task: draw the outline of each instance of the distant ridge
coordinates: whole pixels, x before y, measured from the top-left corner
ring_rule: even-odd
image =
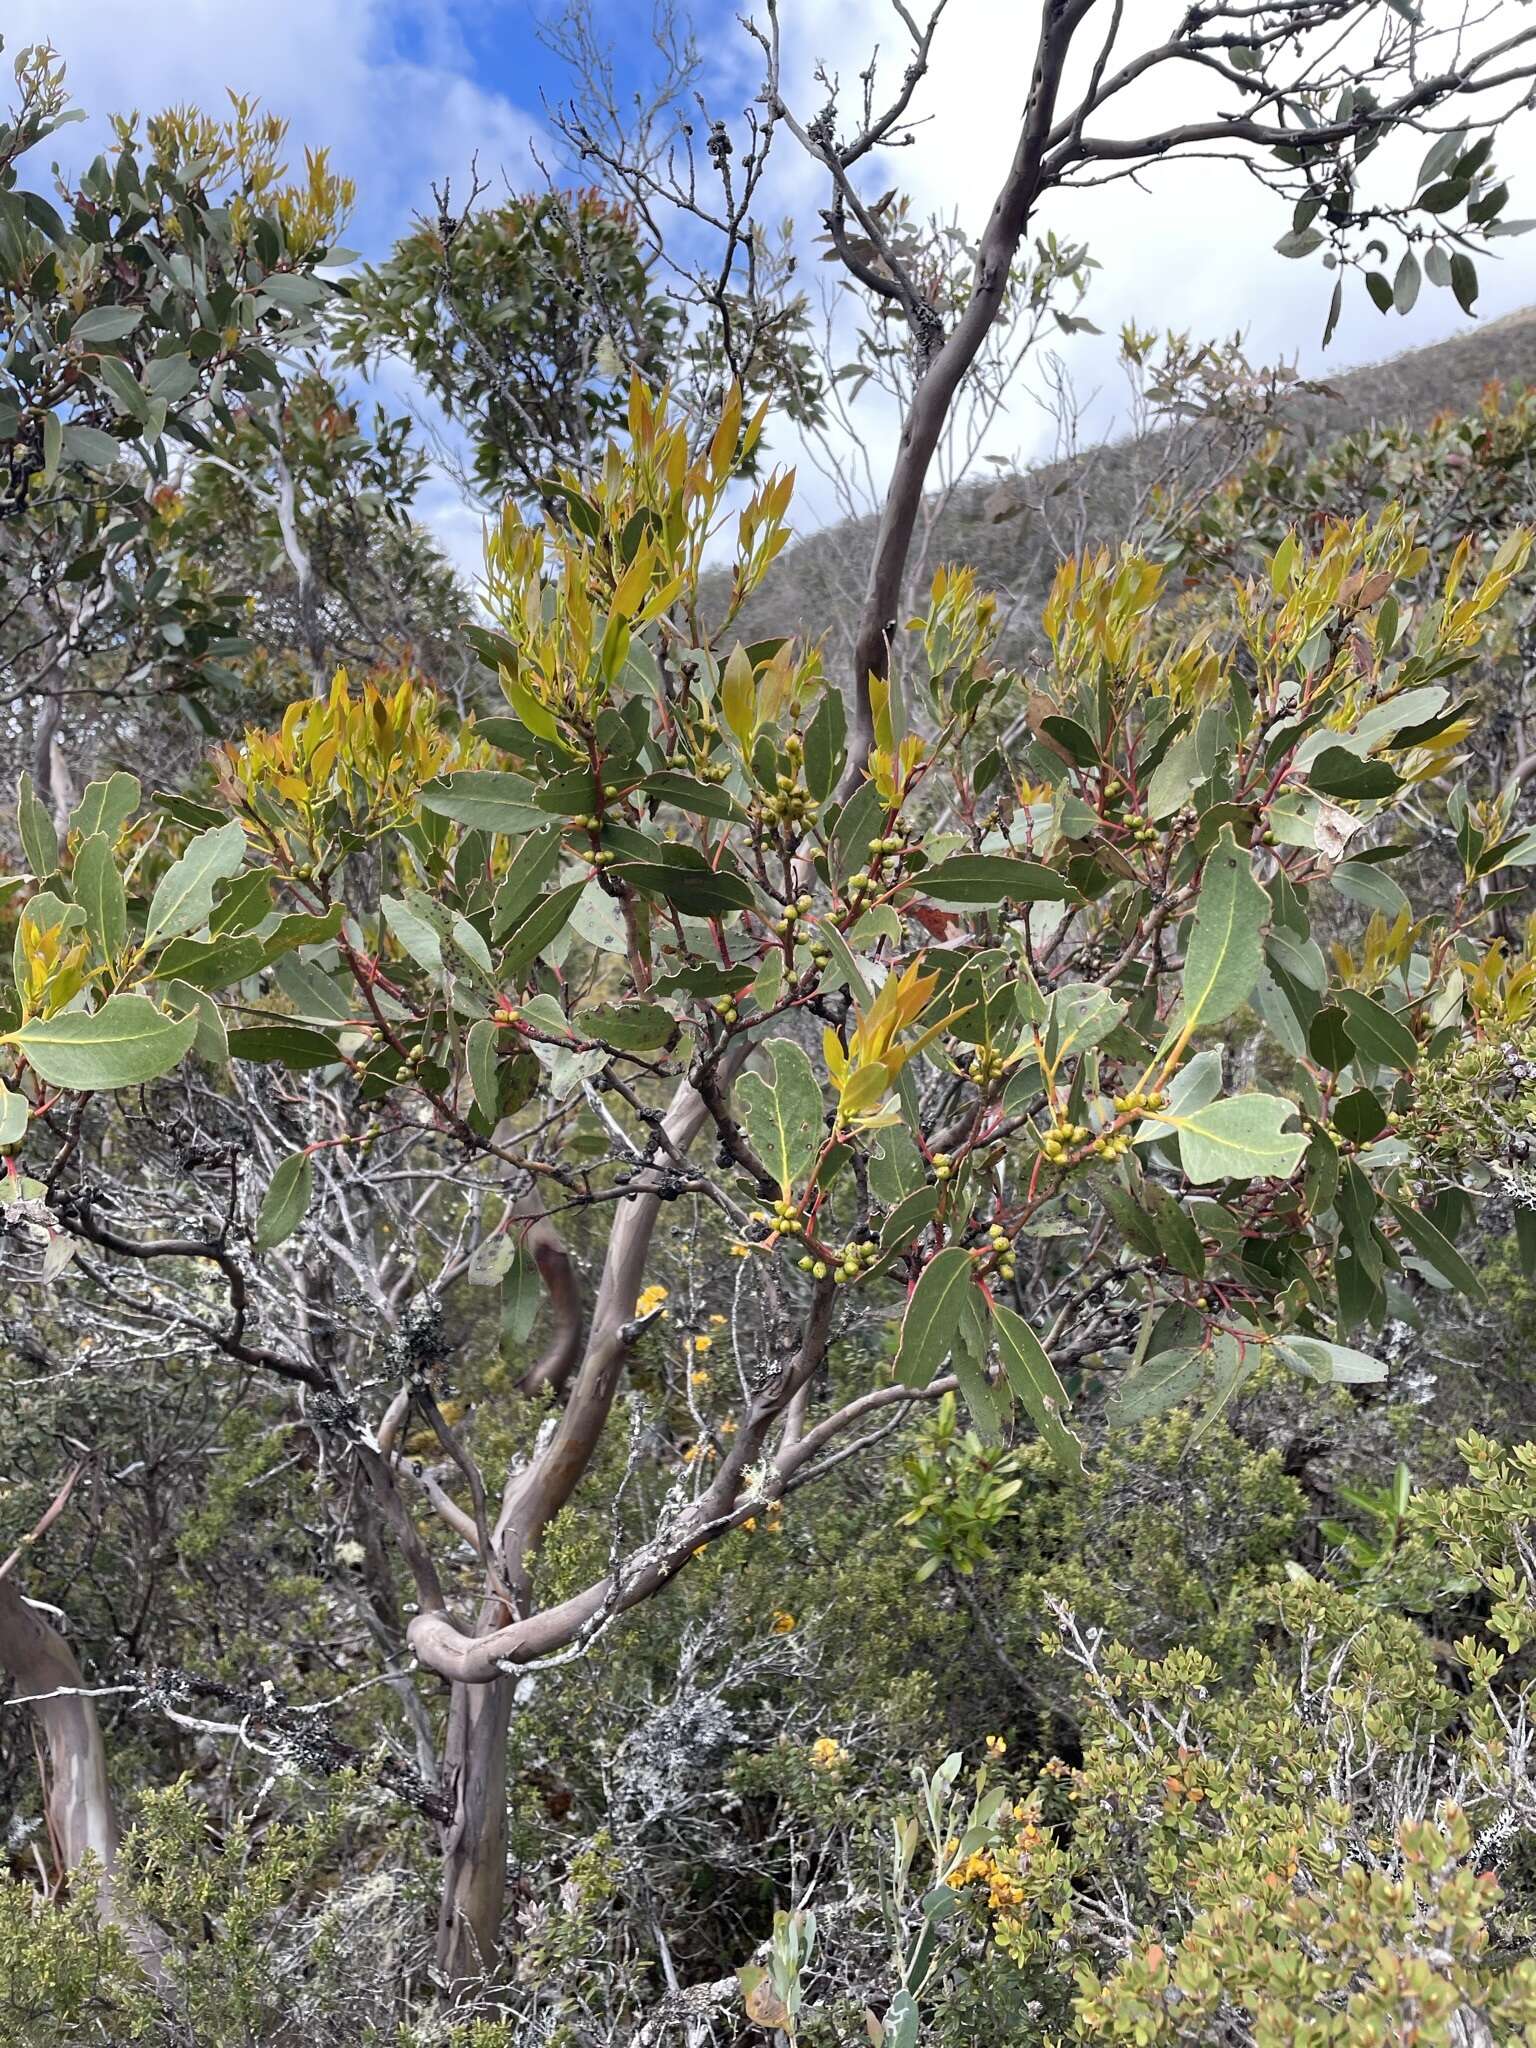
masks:
[[[1148,469],[1156,466],[1159,436],[1090,447],[1069,461],[1043,465],[1022,475],[1011,489],[1019,510],[1006,520],[996,518],[997,484],[988,478],[961,489],[933,525],[923,556],[928,570],[945,561],[967,563],[1006,599],[1015,630],[1030,638],[1057,559],[1072,546],[1109,541],[1124,533]],[[1288,398],[1277,419],[1313,447],[1375,425],[1424,425],[1438,413],[1472,411],[1488,383],[1536,387],[1536,305],[1387,359],[1318,378],[1327,391]],[[742,620],[746,639],[792,627],[825,640],[833,663],[848,652],[846,636],[856,610],[874,530],[872,519],[838,522],[805,536],[782,555]],[[1057,513],[1070,503],[1071,521]]]

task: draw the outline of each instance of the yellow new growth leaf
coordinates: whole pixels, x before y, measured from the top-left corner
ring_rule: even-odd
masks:
[[[738,642],[726,663],[721,686],[721,703],[726,723],[745,751],[750,749],[756,726],[756,691],[752,663],[744,648]]]
[[[866,1010],[857,1012],[858,1023],[850,1036],[846,1055],[832,1032],[826,1032],[824,1042],[828,1071],[839,1090],[839,1119],[845,1126],[859,1120],[866,1125],[907,1063],[935,1040],[962,1011],[952,1011],[914,1039],[900,1043],[901,1034],[910,1029],[926,1008],[939,981],[936,973],[923,974],[921,957],[911,963],[900,976],[889,977]]]

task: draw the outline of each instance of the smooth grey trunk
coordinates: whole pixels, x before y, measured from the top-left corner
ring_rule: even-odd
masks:
[[[69,1874],[89,1865],[101,1920],[120,1927],[143,1967],[158,1979],[160,1946],[153,1929],[122,1905],[116,1883],[120,1832],[108,1778],[105,1751],[94,1703],[87,1695],[79,1663],[65,1638],[24,1598],[11,1575],[0,1577],[0,1667],[15,1685],[15,1704],[26,1704],[42,1736],[47,1759],[44,1780],[45,1815],[56,1854]]]
[[[480,1984],[493,1968],[500,1951],[508,1840],[506,1780],[508,1738],[514,1680],[504,1673],[485,1685],[456,1683],[452,1688],[444,1777],[454,1797],[454,1818],[445,1833],[436,1958],[439,1971],[450,1989]]]
[[[1003,306],[1008,278],[1040,190],[1043,161],[1069,46],[1092,0],[1044,0],[1040,37],[1022,127],[1010,168],[980,240],[972,293],[952,330],[936,346],[926,329],[913,337],[927,357],[907,413],[880,518],[856,633],[848,757],[839,793],[846,799],[863,779],[875,739],[870,678],[885,678],[890,672],[892,637],[898,625],[901,593],[930,467],[957,392]]]

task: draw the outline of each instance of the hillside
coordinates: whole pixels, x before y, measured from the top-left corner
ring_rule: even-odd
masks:
[[[1010,626],[1029,631],[1061,554],[1122,535],[1133,523],[1138,502],[1151,479],[1187,481],[1224,462],[1221,447],[1205,430],[1182,428],[1093,447],[1071,461],[1041,465],[1001,487],[991,478],[957,491],[944,507],[933,506],[914,552],[914,590],[940,561],[966,561],[1005,599]],[[1491,379],[1510,385],[1536,384],[1536,311],[1535,306],[1431,345],[1342,373],[1316,392],[1283,396],[1271,420],[1312,445],[1380,423],[1423,423],[1439,412],[1470,410]],[[826,638],[833,661],[845,651],[840,642],[857,606],[875,523],[868,519],[842,522],[808,535],[782,557],[746,617],[749,632],[782,632],[788,624]]]

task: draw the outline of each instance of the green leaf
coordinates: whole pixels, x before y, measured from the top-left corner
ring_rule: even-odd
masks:
[[[264,924],[261,934],[266,962],[272,962],[285,954],[307,946],[322,944],[337,937],[345,921],[345,906],[335,902],[323,913],[295,912],[281,915],[269,926]]]
[[[891,1209],[885,1220],[880,1243],[882,1256],[887,1257],[904,1248],[914,1240],[936,1213],[940,1203],[940,1190],[936,1183],[919,1187],[901,1197]]]
[[[714,917],[754,906],[755,896],[745,878],[733,870],[659,862],[630,862],[613,870],[642,894],[659,897],[686,916]]]
[[[1230,1178],[1273,1177],[1287,1180],[1295,1171],[1308,1142],[1305,1132],[1286,1133],[1281,1126],[1298,1113],[1294,1102],[1265,1093],[1250,1093],[1221,1099],[1203,1107],[1146,1118],[1141,1128],[1150,1134],[1178,1133],[1183,1171],[1192,1184],[1204,1185]]]
[[[585,877],[537,901],[515,926],[502,957],[501,967],[504,974],[513,979],[519,978],[547,946],[563,931],[588,884]]]
[[[885,1207],[893,1206],[909,1194],[926,1185],[927,1167],[911,1135],[904,1126],[898,1125],[884,1129],[877,1134],[871,1149],[868,1168],[870,1189],[876,1200]]]
[[[955,1326],[951,1355],[951,1369],[978,1436],[987,1444],[1000,1441],[1005,1408],[987,1368],[987,1335],[983,1315],[983,1297],[973,1288],[962,1298],[960,1315]]]
[[[1065,902],[1074,894],[1064,876],[1039,863],[1001,855],[954,855],[914,877],[914,886],[929,899],[946,906],[973,907],[994,905],[1003,902]]]
[[[735,797],[718,785],[706,783],[692,776],[672,771],[658,771],[645,778],[641,788],[646,794],[662,803],[695,816],[739,822],[745,820],[747,813]]]
[[[1479,1303],[1484,1299],[1485,1291],[1480,1277],[1450,1240],[1430,1219],[1407,1203],[1388,1197],[1387,1206],[1419,1256],[1451,1285]],[[1517,1219],[1524,1212],[1516,1210]]]
[[[1183,1004],[1179,1024],[1185,1033],[1223,1021],[1247,1001],[1258,981],[1263,964],[1263,933],[1271,908],[1267,894],[1254,877],[1249,852],[1237,846],[1231,827],[1226,826],[1208,859],[1203,875],[1183,970]]]
[[[496,891],[491,935],[494,943],[499,943],[540,893],[558,865],[562,830],[559,826],[549,826],[526,837],[513,853]]]
[[[461,770],[435,778],[423,786],[419,797],[424,809],[460,824],[492,833],[521,834],[536,832],[548,824],[547,816],[535,807],[533,790],[526,778],[501,770]]]
[[[1342,747],[1330,746],[1321,750],[1307,768],[1307,782],[1315,793],[1329,797],[1358,800],[1391,797],[1402,787],[1400,778],[1386,761],[1363,759]]]
[[[1357,1051],[1372,1062],[1389,1065],[1405,1073],[1412,1073],[1417,1063],[1420,1048],[1413,1034],[1401,1020],[1381,1004],[1356,989],[1340,989],[1337,994],[1337,1007],[1344,1012],[1346,1033]]]
[[[466,1063],[476,1105],[487,1120],[494,1125],[499,1110],[499,1079],[498,1068],[500,1029],[493,1020],[484,1017],[471,1026],[466,1038]]]
[[[1283,1361],[1306,1377],[1322,1383],[1352,1384],[1378,1382],[1386,1378],[1386,1363],[1350,1347],[1311,1337],[1287,1335],[1275,1340],[1274,1349]]]
[[[127,364],[117,358],[105,357],[98,364],[98,373],[101,383],[111,396],[115,412],[142,422],[147,418],[148,400]]]
[[[513,1238],[504,1232],[483,1239],[474,1249],[467,1264],[465,1278],[471,1286],[491,1286],[499,1283],[511,1267],[516,1256],[517,1247]]]
[[[137,777],[119,770],[107,779],[90,782],[70,817],[70,828],[83,839],[100,832],[114,841],[122,827],[138,808],[141,798],[141,786]]]
[[[149,395],[169,405],[176,405],[197,387],[200,373],[189,355],[179,354],[171,356],[154,358],[146,365],[145,380]]]
[[[159,981],[160,990],[169,1008],[179,1017],[192,1016],[197,1027],[192,1050],[209,1064],[222,1068],[228,1065],[228,1034],[222,1015],[213,997],[180,978]]]
[[[126,891],[107,836],[97,831],[85,839],[77,850],[72,873],[72,886],[75,900],[85,912],[86,926],[104,959],[113,959],[125,941],[127,930]]]
[[[678,1028],[676,1017],[661,1005],[639,1001],[622,1004],[593,1004],[578,1009],[573,1015],[573,1023],[584,1035],[625,1051],[642,1052],[659,1050],[668,1044]]]
[[[293,1072],[334,1064],[339,1060],[339,1052],[333,1041],[317,1030],[307,1026],[281,1022],[233,1029],[228,1033],[230,1057],[256,1063],[278,1063]]]
[[[245,871],[224,886],[217,896],[209,921],[209,930],[212,935],[247,933],[259,926],[270,913],[271,899],[271,878],[269,872],[258,867]]]
[[[95,1012],[69,1011],[48,1020],[34,1020],[0,1042],[18,1045],[38,1074],[52,1086],[81,1090],[108,1090],[144,1084],[173,1070],[191,1046],[198,1026],[195,1016],[173,1018],[141,994],[114,995]]]
[[[1152,1358],[1126,1375],[1113,1392],[1107,1404],[1107,1418],[1113,1427],[1146,1420],[1190,1395],[1205,1377],[1208,1355],[1198,1347],[1180,1347]]]
[[[825,1137],[823,1096],[807,1054],[796,1042],[780,1038],[769,1040],[762,1049],[772,1063],[772,1081],[753,1069],[743,1073],[736,1087],[744,1127],[751,1144],[786,1201],[814,1164]]]
[[[1191,1447],[1200,1442],[1215,1424],[1259,1362],[1263,1348],[1258,1340],[1242,1343],[1230,1333],[1218,1332],[1212,1340],[1208,1360],[1208,1372],[1214,1383],[1211,1395],[1190,1438]]]
[[[1458,250],[1451,255],[1451,288],[1458,304],[1464,313],[1471,315],[1479,292],[1479,282],[1475,265],[1464,252]]]
[[[1393,300],[1399,315],[1406,315],[1412,308],[1418,296],[1421,280],[1421,271],[1417,258],[1411,248],[1404,252],[1393,281]]]
[[[949,1355],[968,1290],[973,1286],[971,1254],[961,1247],[947,1247],[936,1254],[922,1272],[907,1303],[895,1359],[895,1376],[904,1386],[927,1387]]]
[[[1334,868],[1329,879],[1333,888],[1348,900],[1379,910],[1392,922],[1402,913],[1411,909],[1410,899],[1382,866],[1347,860]]]
[[[1521,1270],[1528,1278],[1536,1273],[1536,1210],[1517,1207],[1514,1216],[1517,1251]]]
[[[251,933],[204,941],[183,938],[170,941],[157,958],[156,975],[179,979],[196,989],[209,990],[225,987],[256,972],[268,958],[262,939]],[[79,863],[76,859],[76,889],[80,888]]]
[[[1077,1476],[1083,1472],[1082,1443],[1064,1420],[1070,1411],[1068,1396],[1047,1354],[1030,1326],[1012,1309],[994,1300],[992,1304],[993,1329],[1008,1382],[1032,1419],[1041,1438],[1062,1467]]]
[[[1347,1030],[1346,1014],[1336,1004],[1317,1010],[1308,1027],[1308,1050],[1315,1061],[1337,1073],[1354,1059],[1356,1050]]]
[[[846,759],[846,713],[841,694],[835,687],[827,687],[804,734],[804,771],[807,788],[818,803],[825,804],[835,789]]]
[[[502,1357],[509,1363],[515,1362],[521,1349],[527,1342],[536,1321],[542,1297],[542,1288],[535,1260],[520,1246],[516,1246],[512,1260],[502,1277],[501,1288],[500,1348]]]
[[[1126,1014],[1126,1005],[1100,986],[1092,983],[1066,983],[1055,991],[1049,1003],[1044,1032],[1044,1042],[1053,1071],[1062,1061],[1095,1047],[1112,1033]]]
[[[243,863],[246,844],[244,826],[236,819],[199,835],[162,877],[152,899],[145,934],[146,943],[193,932],[206,923],[212,910],[214,885],[234,875]]]
[[[817,933],[832,956],[825,974],[824,985],[829,988],[847,987],[858,1004],[867,1008],[872,999],[873,992],[864,974],[861,964],[836,926],[828,921],[817,924]]]
[[[1143,1199],[1156,1235],[1160,1252],[1177,1271],[1192,1279],[1202,1279],[1205,1269],[1205,1259],[1200,1233],[1182,1203],[1167,1189],[1155,1181],[1147,1180]]]
[[[1055,742],[1059,750],[1070,756],[1079,766],[1094,767],[1100,760],[1100,751],[1093,734],[1075,719],[1062,713],[1048,713],[1040,719],[1041,732]]]
[[[1437,138],[1430,148],[1420,168],[1417,179],[1417,188],[1422,189],[1431,185],[1447,171],[1462,152],[1467,136],[1465,127],[1448,131]]]
[[[883,825],[886,815],[886,806],[873,781],[866,779],[858,785],[838,809],[832,832],[833,844],[832,872],[841,880],[863,867],[867,859],[867,842]]]
[[[70,340],[84,345],[120,341],[134,332],[143,317],[143,309],[111,306],[89,307],[75,319],[70,330]]]
[[[293,1155],[282,1161],[275,1171],[262,1201],[252,1238],[258,1252],[271,1250],[291,1236],[307,1213],[313,1191],[314,1171],[312,1157],[307,1152]]]
[[[17,826],[24,853],[34,877],[40,881],[53,874],[58,864],[58,847],[55,829],[47,809],[35,795],[31,774],[23,773],[19,779],[17,801]]]
[[[443,964],[440,935],[434,926],[405,900],[388,894],[380,896],[380,908],[391,933],[413,960],[430,974],[435,975],[442,973]]]
[[[1192,731],[1176,737],[1153,771],[1146,790],[1146,812],[1151,821],[1157,822],[1181,808],[1210,775],[1201,765],[1198,735]]]
[[[263,279],[259,288],[261,299],[290,312],[300,312],[323,303],[326,297],[326,288],[319,278],[299,273],[272,272]]]
[[[20,1143],[25,1136],[29,1121],[29,1104],[24,1096],[0,1085],[0,1148],[10,1149]]]

